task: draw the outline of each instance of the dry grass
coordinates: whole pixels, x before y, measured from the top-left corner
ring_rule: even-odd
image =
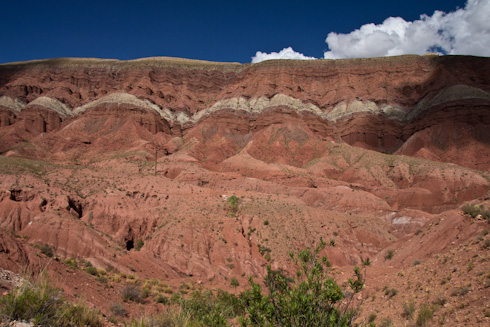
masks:
[[[27,67],[31,68],[36,67],[40,68],[52,66],[73,67],[118,67],[122,68],[131,67],[151,67],[166,68],[170,67],[175,68],[211,70],[234,71],[240,71],[246,68],[252,67],[257,68],[261,67],[294,66],[312,67],[325,66],[341,67],[345,66],[383,64],[402,63],[418,61],[425,61],[429,63],[440,61],[444,57],[434,56],[402,55],[402,56],[367,58],[344,59],[290,60],[283,59],[269,60],[254,64],[249,63],[245,64],[241,64],[236,62],[216,62],[188,59],[169,57],[152,57],[129,60],[106,59],[90,58],[58,58],[37,60],[0,64],[0,68],[16,68]]]
[[[146,67],[167,68],[199,69],[206,70],[216,70],[233,71],[242,69],[243,65],[239,63],[216,62],[177,58],[169,57],[151,57],[131,60],[104,59],[92,58],[58,58],[7,63],[0,65],[0,68],[19,68],[42,69],[46,67],[56,66],[61,67],[91,67],[130,68],[142,68]]]

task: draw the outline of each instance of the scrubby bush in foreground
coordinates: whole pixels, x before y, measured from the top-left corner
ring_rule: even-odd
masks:
[[[0,298],[0,321],[31,321],[37,326],[102,326],[102,322],[100,314],[82,304],[75,305],[66,303],[60,290],[50,286],[45,273],[42,273],[35,282],[30,283],[26,281],[6,295]]]
[[[227,326],[240,322],[242,326],[351,326],[359,308],[354,305],[354,296],[364,287],[365,269],[369,264],[369,260],[363,262],[364,276],[360,268],[354,268],[354,275],[343,290],[329,274],[330,264],[326,258],[318,255],[325,248],[326,244],[322,239],[320,243],[314,250],[306,249],[290,255],[297,267],[296,275],[292,278],[283,271],[275,271],[268,267],[264,283],[266,291],[257,283],[250,278],[250,288],[238,296],[221,290],[214,291],[198,289],[188,294],[184,298],[181,292],[175,293],[171,298],[160,301],[167,304],[167,311],[156,316],[143,318],[129,322],[129,326],[147,327],[164,326]],[[44,278],[36,283],[22,285],[0,300],[0,320],[5,321],[19,320],[32,321],[37,325],[46,326],[102,326],[100,313],[81,305],[65,304],[60,291],[49,286]],[[138,285],[129,284],[120,291],[125,301],[141,302],[141,291]],[[111,312],[118,317],[125,317],[127,313],[121,304],[112,304]]]
[[[295,278],[290,278],[281,271],[274,271],[268,265],[265,286],[268,290],[267,294],[263,293],[260,285],[252,280],[250,280],[251,289],[241,294],[247,313],[246,317],[242,319],[242,326],[350,326],[357,313],[357,309],[352,307],[354,295],[362,290],[364,283],[364,277],[359,267],[354,268],[355,276],[348,281],[351,289],[350,296],[346,297],[339,286],[333,278],[329,277],[330,262],[324,257],[319,257],[319,253],[327,244],[322,240],[315,250],[305,249],[296,254],[291,253],[290,256],[298,267]],[[369,265],[369,259],[363,262],[364,269]]]

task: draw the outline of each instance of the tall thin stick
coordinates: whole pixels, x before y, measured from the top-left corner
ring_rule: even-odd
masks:
[[[157,154],[158,149],[156,146],[155,148],[155,169],[154,174],[156,177],[157,173],[157,157],[158,159]]]

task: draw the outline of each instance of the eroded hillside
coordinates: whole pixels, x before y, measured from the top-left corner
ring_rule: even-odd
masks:
[[[264,277],[266,265],[291,270],[290,251],[314,245],[321,237],[331,244],[323,251],[334,265],[333,273],[341,283],[349,276],[349,270],[368,256],[373,263],[365,289],[357,300],[363,302],[360,321],[368,321],[373,313],[401,325],[414,318],[404,314],[404,305],[414,300],[418,304],[445,299],[433,316],[445,325],[477,325],[487,322],[489,287],[488,222],[463,215],[461,207],[467,202],[489,208],[490,160],[490,61],[486,58],[455,56],[407,56],[388,58],[348,60],[275,61],[244,65],[157,58],[127,61],[88,59],[63,59],[0,65],[0,233],[0,267],[15,272],[48,270],[58,285],[73,299],[81,296],[110,316],[112,303],[121,302],[120,288],[136,279],[151,284],[150,297],[144,306],[130,302],[123,304],[133,317],[163,308],[156,296],[175,294],[185,285],[230,289],[230,278],[236,278],[243,290],[249,276]],[[100,270],[93,276],[79,268],[87,261]],[[53,249],[55,260],[42,254],[43,245]],[[464,295],[453,290],[459,287],[469,288]],[[236,195],[236,206],[228,200]],[[73,268],[72,257],[80,267]]]

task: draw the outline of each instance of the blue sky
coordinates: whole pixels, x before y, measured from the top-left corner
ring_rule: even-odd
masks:
[[[436,9],[447,13],[466,7],[466,0],[357,1],[242,1],[123,1],[26,1],[2,1],[0,25],[0,63],[58,57],[89,57],[127,59],[155,56],[169,56],[203,60],[248,63],[259,51],[266,55],[290,47],[297,53],[316,58],[323,58],[330,48],[325,39],[330,35],[340,44],[335,55],[339,57],[375,53],[361,49],[355,54],[348,52],[357,45],[346,47],[346,43],[359,42],[365,31],[357,35],[349,34],[367,24],[381,25],[388,17],[402,17],[402,21],[391,21],[397,24],[420,20],[420,14],[426,14],[431,17]],[[490,29],[486,18],[479,28],[488,36]],[[484,38],[479,51],[487,49],[488,39]],[[468,0],[483,3],[488,7],[489,0]],[[392,44],[393,40],[382,39],[381,43]],[[378,43],[380,38],[373,38],[369,43]],[[456,16],[450,24],[459,25]],[[378,35],[394,35],[382,32]]]

